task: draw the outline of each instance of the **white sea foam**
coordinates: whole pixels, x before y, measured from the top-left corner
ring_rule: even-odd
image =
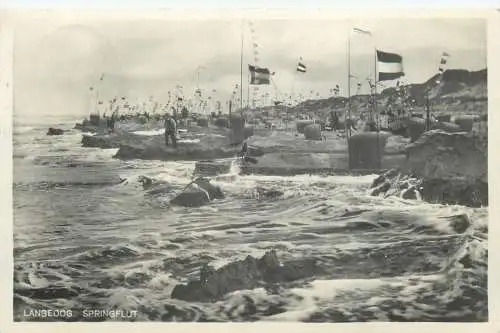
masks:
[[[151,130],[141,131],[136,131],[132,132],[133,134],[145,136],[150,136],[163,135],[165,131],[164,129],[155,129]]]

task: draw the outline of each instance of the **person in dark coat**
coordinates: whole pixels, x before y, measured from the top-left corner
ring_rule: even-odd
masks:
[[[330,126],[334,132],[335,130],[336,132],[338,126],[339,118],[337,114],[337,113],[332,111],[330,114]]]
[[[114,111],[111,115],[110,119],[109,120],[109,124],[108,122],[109,126],[108,126],[113,132],[114,130],[115,123],[116,121],[117,115]]]
[[[173,117],[172,118],[170,114],[167,114],[165,120],[164,127],[165,125],[165,143],[168,147],[169,143],[169,138],[171,139],[173,147],[176,148],[177,146],[176,136],[177,132],[177,125]]]

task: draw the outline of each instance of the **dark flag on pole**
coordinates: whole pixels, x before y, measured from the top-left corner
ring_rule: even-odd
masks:
[[[269,85],[270,83],[270,79],[271,73],[269,69],[251,65],[248,65],[249,70],[250,74],[250,84],[253,85]]]
[[[404,76],[402,60],[402,56],[394,53],[390,53],[377,50],[378,79],[378,81],[394,80],[402,76]]]

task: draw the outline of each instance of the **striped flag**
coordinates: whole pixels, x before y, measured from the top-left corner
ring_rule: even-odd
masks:
[[[306,67],[304,63],[303,62],[302,58],[300,58],[298,63],[297,66],[297,71],[300,72],[305,73],[306,71]]]
[[[382,51],[377,50],[378,79],[378,81],[394,80],[402,76],[404,76],[402,60],[402,56],[394,53],[390,53]]]
[[[248,65],[249,70],[250,74],[250,84],[253,85],[269,85],[270,83],[270,78],[271,74],[269,69],[268,68],[264,68],[251,65]]]

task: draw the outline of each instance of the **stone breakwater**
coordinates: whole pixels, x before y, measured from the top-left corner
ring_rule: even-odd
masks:
[[[390,170],[379,177],[372,184],[372,195],[400,195],[404,198],[415,198],[419,197],[428,202],[463,205],[473,207],[488,206],[487,149],[487,141],[482,138],[464,133],[449,133],[439,130],[434,130],[425,133],[415,142],[406,147],[406,161],[401,167]]]
[[[415,199],[420,198],[426,201],[477,207],[488,205],[487,148],[487,137],[464,132],[453,132],[437,129],[422,133],[416,141],[382,132],[378,134],[383,138],[381,167],[376,170],[352,170],[349,159],[349,153],[346,138],[335,132],[324,132],[323,140],[307,140],[302,134],[276,131],[253,131],[247,139],[247,153],[245,158],[241,160],[241,173],[285,176],[301,174],[350,174],[377,173],[383,170],[389,170],[374,181],[372,194],[385,196],[398,195],[405,199]],[[165,146],[163,135],[140,135],[133,132],[139,130],[136,123],[119,124],[118,129],[110,133],[89,135],[84,134],[82,141],[83,147],[118,148],[115,158],[126,160],[134,159],[171,161],[176,160],[187,160],[198,161],[197,173],[212,176],[226,172],[230,165],[226,163],[218,165],[217,159],[239,156],[241,143],[234,144],[234,134],[231,129],[211,126],[207,127],[194,126],[180,132],[178,147]]]
[[[302,135],[286,132],[275,132],[266,136],[253,136],[247,140],[248,146],[247,158],[242,164],[242,174],[257,174],[287,176],[301,174],[366,174],[377,172],[381,170],[354,170],[350,168],[348,147],[346,138],[335,132],[323,132],[324,140],[308,140]],[[409,140],[399,136],[392,136],[388,133],[380,132],[380,137],[385,140],[382,150],[382,169],[389,169],[398,167],[405,159],[405,147]]]

